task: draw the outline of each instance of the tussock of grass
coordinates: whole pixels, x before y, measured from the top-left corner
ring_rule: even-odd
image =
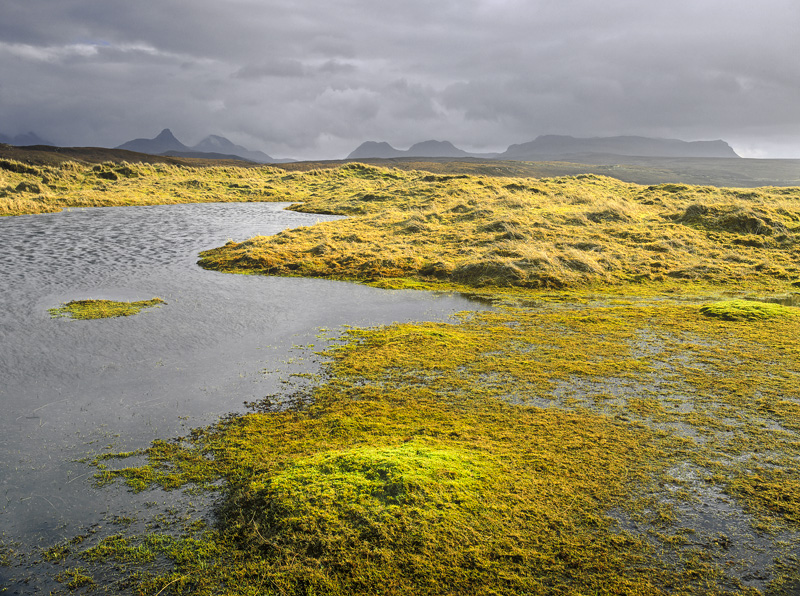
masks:
[[[73,301],[64,304],[57,308],[49,309],[52,318],[64,317],[81,320],[110,318],[135,315],[145,308],[155,307],[167,303],[162,299],[157,297],[149,300],[130,302],[125,302],[106,300],[98,300],[94,299]]]

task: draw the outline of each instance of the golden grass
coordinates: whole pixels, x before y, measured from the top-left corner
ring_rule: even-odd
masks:
[[[800,191],[796,189],[737,190],[673,185],[643,187],[597,176],[535,180],[436,175],[385,170],[355,164],[334,170],[296,174],[287,183],[301,211],[348,215],[348,219],[235,243],[203,253],[202,266],[225,271],[286,275],[319,276],[366,281],[406,277],[430,283],[444,282],[475,286],[514,286],[534,288],[561,288],[634,282],[693,281],[770,286],[788,283],[800,277]]]
[[[149,464],[114,471],[105,467],[110,458],[98,459],[103,482],[122,477],[134,488],[223,485],[217,527],[197,533],[195,542],[155,545],[153,535],[126,543],[124,550],[107,541],[106,558],[124,563],[141,548],[174,555],[174,569],[142,581],[140,590],[154,592],[171,582],[176,593],[287,594],[758,594],[740,581],[747,564],[714,545],[735,543],[736,553],[767,549],[777,566],[770,576],[776,587],[790,581],[779,565],[789,564],[797,542],[782,542],[787,532],[800,530],[800,475],[794,462],[798,443],[797,379],[800,375],[800,317],[742,322],[706,318],[699,305],[653,299],[612,305],[548,302],[543,294],[523,291],[518,297],[533,305],[476,314],[452,323],[403,324],[349,331],[340,345],[329,351],[328,380],[304,394],[272,397],[307,405],[285,409],[266,402],[249,415],[232,417],[177,442],[156,442],[147,452]],[[727,534],[710,533],[702,517],[682,516],[680,508],[700,510],[716,489],[728,497],[738,518],[721,513]],[[693,470],[694,477],[680,477],[683,469]]]
[[[161,164],[136,164],[107,162],[102,164],[92,165],[67,162],[57,165],[32,166],[9,160],[0,160],[0,216],[53,212],[72,207],[95,207],[209,202],[273,201],[292,200],[283,198],[280,181],[280,171],[270,167],[252,168],[224,167],[198,168]]]

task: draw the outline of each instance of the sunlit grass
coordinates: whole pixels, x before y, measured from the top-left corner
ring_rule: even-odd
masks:
[[[763,189],[744,191],[675,185],[644,187],[590,175],[567,178],[528,180],[399,172],[353,165],[337,169],[295,175],[297,210],[347,215],[348,219],[230,244],[202,254],[201,266],[225,271],[285,275],[320,276],[388,284],[396,277],[428,284],[445,283],[481,287],[570,288],[634,283],[705,282],[769,288],[786,287],[800,276],[800,206],[798,189]]]
[[[162,164],[121,164],[109,162],[92,166],[73,162],[66,162],[57,166],[31,166],[0,159],[0,216],[53,212],[72,207],[91,207],[219,202],[284,201],[280,187],[280,170],[266,166],[258,168],[218,167],[210,168],[195,168]]]

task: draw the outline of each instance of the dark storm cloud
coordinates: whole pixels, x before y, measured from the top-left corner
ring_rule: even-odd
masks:
[[[0,22],[0,132],[14,134],[31,130],[60,144],[115,145],[135,137],[154,136],[165,126],[189,144],[212,132],[280,157],[331,158],[343,156],[364,140],[386,140],[401,148],[428,138],[446,139],[472,150],[495,150],[548,133],[582,136],[628,134],[684,138],[688,140],[725,138],[743,154],[800,156],[800,41],[800,5],[794,0],[673,0],[666,2],[570,0],[408,0],[404,2],[250,0],[109,2],[105,0],[4,0]]]

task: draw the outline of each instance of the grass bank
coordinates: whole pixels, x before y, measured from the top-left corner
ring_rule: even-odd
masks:
[[[49,309],[52,318],[69,318],[81,320],[112,318],[134,315],[147,308],[156,307],[166,303],[163,299],[156,297],[149,300],[126,302],[97,299],[92,299],[73,301],[64,304],[57,308]]]

